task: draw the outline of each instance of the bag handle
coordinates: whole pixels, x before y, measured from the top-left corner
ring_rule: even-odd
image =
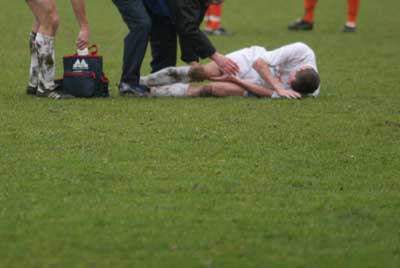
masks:
[[[94,44],[88,47],[89,53],[91,56],[96,56],[98,53],[98,49],[99,51],[97,44]]]
[[[88,47],[89,54],[87,55],[93,56],[97,56],[98,54],[99,49],[98,48],[97,44],[95,44]],[[72,54],[73,55],[64,56],[64,58],[66,58],[77,57],[78,55],[77,51],[76,53]]]

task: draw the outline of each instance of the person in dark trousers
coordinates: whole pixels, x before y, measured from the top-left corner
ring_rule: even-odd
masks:
[[[199,62],[200,58],[205,58],[210,57],[222,63],[228,62],[227,67],[229,68],[229,60],[218,53],[205,35],[199,30],[204,18],[206,11],[211,3],[218,4],[223,2],[220,0],[207,1],[201,0],[178,1],[160,0],[143,0],[152,18],[151,38],[152,58],[151,66],[152,68],[152,73],[168,67],[176,66],[178,35],[181,52],[181,60],[188,64],[196,62]],[[230,62],[231,66],[236,69],[235,63]]]
[[[112,0],[114,4],[118,9],[125,23],[129,27],[129,32],[125,38],[124,43],[123,62],[121,79],[120,80],[119,89],[120,95],[129,95],[142,96],[146,95],[146,87],[139,85],[140,73],[141,65],[145,55],[151,30],[151,18],[142,0]]]
[[[166,0],[143,0],[151,15],[152,21],[151,36],[150,40],[152,53],[152,60],[151,65],[152,69],[152,73],[168,67],[176,66],[177,60],[177,45],[178,41],[177,22],[175,18],[172,14],[169,6]],[[192,43],[186,42],[186,39],[180,37],[179,40],[181,52],[181,60],[189,64],[193,62],[198,62],[200,58],[192,47]],[[194,10],[197,23],[200,26],[204,16],[204,10]]]
[[[31,62],[29,80],[27,90],[27,94],[42,97],[46,97],[56,99],[61,99],[73,97],[62,92],[54,81],[55,79],[56,68],[55,64],[56,60],[55,55],[55,40],[57,31],[59,24],[59,16],[55,0],[25,0],[35,18],[29,40]],[[86,15],[85,0],[70,0],[71,4],[80,27],[80,30],[76,42],[77,49],[82,50],[88,47],[90,30],[88,20]]]
[[[222,3],[223,0],[166,0],[171,13],[172,18],[175,24],[177,34],[179,36],[182,53],[182,60],[189,63],[199,61],[199,59],[209,58],[213,60],[221,70],[228,74],[235,74],[239,72],[239,68],[237,64],[230,59],[219,53],[217,51],[206,35],[199,29],[209,4],[214,3]]]
[[[151,60],[152,73],[156,72],[167,67],[172,67],[177,65],[177,47],[178,39],[177,24],[174,16],[172,16],[169,5],[166,0],[143,0],[144,3],[151,17],[152,23],[150,38],[151,49],[152,53],[152,62]],[[179,40],[181,51],[181,59],[186,63],[199,62],[199,57],[193,49],[190,43],[186,43],[183,38],[179,38]],[[195,11],[197,24],[199,25],[203,19],[204,14],[203,10]]]
[[[113,0],[129,30],[129,32],[124,41],[123,66],[119,89],[121,95],[146,96],[148,92],[146,87],[139,84],[141,66],[147,49],[148,43],[150,41],[152,56],[151,67],[153,73],[167,67],[176,66],[177,50],[177,39],[176,26],[172,19],[170,11],[165,0]]]
[[[152,73],[167,67],[176,66],[177,51],[177,37],[178,35],[181,47],[182,60],[187,63],[198,62],[200,58],[210,58],[225,72],[231,74],[237,73],[239,69],[236,63],[217,52],[212,44],[200,29],[205,13],[210,1],[199,0],[113,0],[129,30],[129,32],[124,41],[124,46],[123,67],[119,89],[121,95],[147,96],[148,92],[146,87],[139,84],[141,64],[144,58],[149,40],[151,44],[152,54],[151,68],[152,66]]]
[[[152,54],[152,59],[151,64],[152,72],[156,72],[167,67],[176,66],[177,60],[177,38],[176,27],[171,17],[170,10],[165,0],[143,0],[144,3],[150,15],[152,22],[151,27],[150,42]]]
[[[221,19],[223,7],[223,4],[210,4],[208,8],[206,13],[204,23],[205,21],[205,27],[204,31],[207,35],[224,36],[229,36],[233,34],[229,32],[223,27],[222,26]]]

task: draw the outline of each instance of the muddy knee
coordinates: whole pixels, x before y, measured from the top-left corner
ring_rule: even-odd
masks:
[[[213,95],[213,89],[211,85],[205,85],[200,89],[199,94],[199,96],[202,97],[212,97]]]

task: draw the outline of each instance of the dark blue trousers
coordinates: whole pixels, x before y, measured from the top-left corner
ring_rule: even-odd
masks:
[[[128,27],[129,32],[124,41],[123,63],[121,81],[132,86],[137,85],[140,77],[140,70],[146,51],[149,40],[150,40],[152,52],[152,59],[151,63],[152,73],[164,68],[172,66],[176,66],[177,58],[177,38],[176,25],[172,18],[155,12],[145,5],[143,0],[112,0],[115,5],[118,9],[124,21]],[[182,58],[189,62],[197,58],[197,56],[192,56],[193,52],[189,47],[185,46],[182,50]]]
[[[124,21],[128,27],[129,32],[125,38],[124,43],[123,63],[122,70],[121,81],[130,85],[133,86],[137,85],[140,77],[140,68],[145,55],[151,31],[151,19],[149,14],[144,5],[142,0],[112,0],[115,5],[118,9]]]

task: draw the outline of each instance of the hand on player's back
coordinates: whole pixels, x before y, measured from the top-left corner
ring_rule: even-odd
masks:
[[[233,61],[225,56],[222,55],[218,53],[216,53],[211,57],[213,60],[223,72],[228,74],[233,75],[237,74],[239,71],[239,66]]]

